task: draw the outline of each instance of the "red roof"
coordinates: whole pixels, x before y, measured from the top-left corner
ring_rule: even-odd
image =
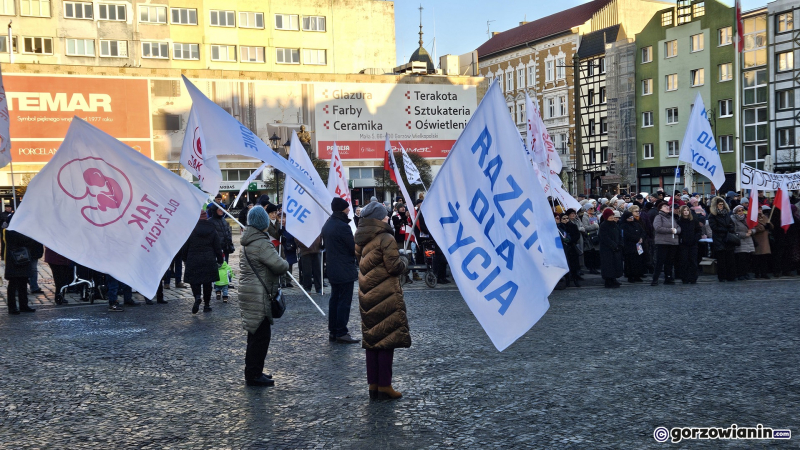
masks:
[[[591,18],[595,13],[614,0],[594,0],[592,1],[528,23],[495,35],[481,45],[477,50],[479,58],[483,58],[492,54],[515,47],[566,31],[573,27],[581,25]]]

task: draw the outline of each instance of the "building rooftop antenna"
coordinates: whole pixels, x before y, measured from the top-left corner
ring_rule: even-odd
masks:
[[[487,20],[487,35],[490,39],[491,38],[490,25],[490,23],[496,21],[494,20]]]

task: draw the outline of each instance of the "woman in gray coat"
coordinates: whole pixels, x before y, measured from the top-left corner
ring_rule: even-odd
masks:
[[[741,244],[734,249],[737,280],[741,281],[750,279],[749,272],[750,272],[752,257],[755,251],[752,235],[754,234],[754,230],[749,228],[746,221],[746,210],[743,206],[739,205],[734,208],[733,221],[735,229],[735,234],[739,237]]]
[[[279,293],[280,277],[290,269],[288,263],[279,256],[266,231],[270,224],[269,216],[263,208],[253,207],[248,214],[248,226],[241,238],[242,252],[240,259],[239,302],[241,309],[243,328],[248,332],[245,362],[245,378],[247,386],[273,386],[272,376],[262,373],[271,337],[271,326],[273,322],[271,307],[271,299]]]

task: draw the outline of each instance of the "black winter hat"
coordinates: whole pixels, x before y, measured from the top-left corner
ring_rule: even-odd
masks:
[[[341,212],[350,207],[347,201],[339,197],[334,197],[331,202],[331,210],[334,212]]]
[[[262,206],[262,207],[266,207],[269,203],[270,204],[269,196],[265,194],[266,195],[261,195],[258,200],[258,204]]]
[[[273,204],[268,204],[265,209],[268,214],[273,212],[277,212],[279,207]]]

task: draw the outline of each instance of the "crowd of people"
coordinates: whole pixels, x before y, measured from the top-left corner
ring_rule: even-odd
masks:
[[[606,288],[618,288],[623,277],[630,283],[644,282],[649,277],[651,286],[675,284],[678,279],[684,284],[696,284],[703,263],[716,271],[719,282],[732,282],[760,278],[800,275],[800,213],[797,205],[800,200],[796,192],[791,196],[790,203],[794,223],[786,227],[781,226],[781,212],[763,193],[759,193],[757,204],[750,205],[750,199],[732,191],[723,196],[707,197],[684,190],[674,192],[673,198],[660,189],[652,194],[617,195],[611,198],[579,195],[580,210],[567,209],[554,205],[553,209],[570,272],[565,276],[566,286],[580,287],[585,273],[600,274]],[[747,217],[752,208],[757,208],[757,223],[748,222]]]

